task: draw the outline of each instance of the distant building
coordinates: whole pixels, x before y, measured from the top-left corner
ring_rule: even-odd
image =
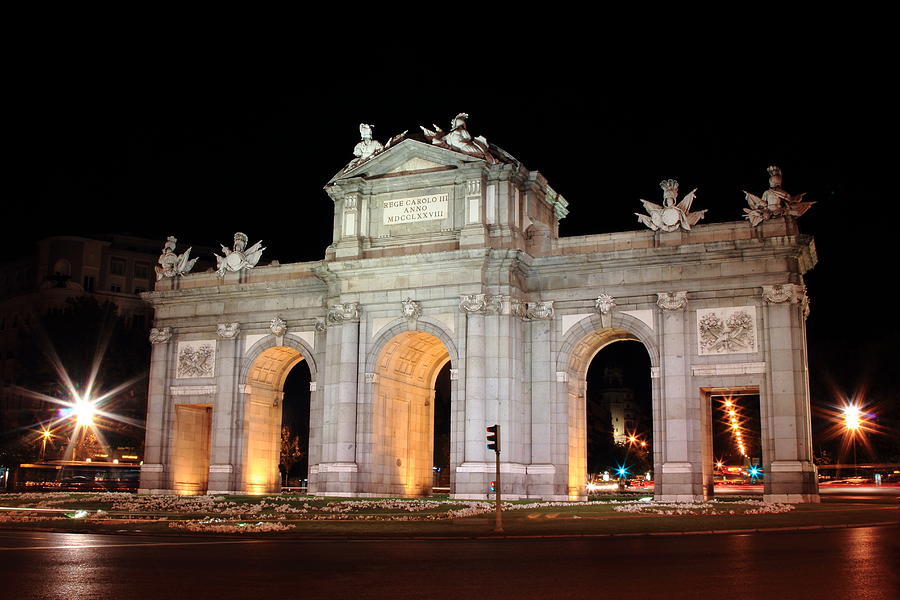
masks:
[[[46,408],[40,403],[14,392],[12,386],[23,383],[19,357],[19,337],[21,330],[37,316],[66,307],[66,299],[87,295],[94,296],[100,304],[110,301],[115,304],[119,314],[133,327],[149,330],[154,310],[140,299],[140,294],[153,289],[156,276],[154,269],[164,242],[121,235],[100,237],[54,236],[37,241],[34,253],[0,265],[0,432],[5,432],[26,413],[38,412]]]
[[[600,404],[610,415],[610,424],[614,439],[617,444],[625,444],[629,435],[646,432],[646,417],[640,404],[636,401],[634,388],[625,385],[623,371],[619,366],[610,365],[605,368],[599,388],[596,393]]]

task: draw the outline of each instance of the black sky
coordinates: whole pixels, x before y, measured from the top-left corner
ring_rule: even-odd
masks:
[[[360,122],[372,123],[377,140],[434,123],[446,129],[456,112],[469,112],[469,129],[517,157],[527,168],[541,171],[570,204],[570,214],[561,224],[562,236],[641,229],[634,216],[641,198],[660,202],[659,180],[678,178],[683,193],[699,187],[695,209],[709,209],[705,222],[740,221],[744,188],[759,195],[767,186],[766,166],[777,163],[784,171],[784,188],[818,202],[800,221],[801,232],[815,236],[819,263],[806,277],[813,308],[808,322],[814,403],[831,401],[829,383],[846,393],[863,381],[883,399],[897,403],[897,329],[893,298],[895,217],[892,184],[897,126],[891,84],[880,60],[809,48],[786,60],[746,52],[737,62],[710,49],[689,59],[637,63],[609,53],[546,56],[530,65],[505,54],[468,60],[431,58],[427,67],[401,59],[376,70],[372,59],[321,64],[307,47],[302,54],[277,64],[241,60],[230,63],[213,53],[164,60],[145,51],[140,57],[60,53],[17,69],[8,93],[15,108],[10,113],[10,181],[3,209],[9,256],[47,235],[119,232],[160,239],[175,234],[181,244],[218,246],[239,230],[268,247],[262,262],[319,260],[330,240],[332,204],[322,188],[352,157]]]

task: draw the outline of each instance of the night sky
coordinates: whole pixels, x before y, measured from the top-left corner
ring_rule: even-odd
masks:
[[[331,239],[332,205],[322,186],[351,159],[360,121],[373,124],[377,140],[434,123],[447,130],[454,114],[467,111],[472,135],[482,135],[543,175],[569,202],[570,213],[560,226],[561,236],[642,229],[633,213],[640,210],[639,198],[661,202],[660,180],[675,177],[683,193],[699,187],[694,210],[709,209],[704,223],[741,220],[744,189],[759,195],[767,188],[767,165],[781,166],[786,190],[818,203],[800,220],[801,232],[815,236],[819,263],[806,277],[812,307],[808,327],[813,404],[826,405],[864,385],[872,399],[898,409],[896,299],[888,287],[896,276],[894,250],[898,219],[888,177],[895,172],[896,112],[884,73],[873,59],[863,64],[848,57],[801,52],[789,62],[745,55],[739,67],[709,58],[688,63],[624,64],[612,57],[582,55],[531,65],[496,58],[472,68],[453,68],[449,62],[423,68],[401,61],[376,73],[367,62],[312,66],[310,53],[291,65],[220,64],[212,55],[162,63],[149,55],[133,61],[62,54],[18,72],[11,88],[9,186],[3,205],[7,256],[28,252],[35,239],[57,234],[128,233],[161,240],[175,234],[180,247],[228,244],[239,230],[268,247],[261,263],[319,260]]]

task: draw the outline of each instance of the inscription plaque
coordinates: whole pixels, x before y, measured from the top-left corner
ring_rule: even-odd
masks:
[[[445,219],[448,214],[449,194],[447,193],[383,201],[383,225],[392,225],[424,221]]]

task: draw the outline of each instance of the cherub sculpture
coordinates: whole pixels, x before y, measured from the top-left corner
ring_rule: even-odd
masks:
[[[641,199],[641,201],[648,214],[635,213],[639,221],[654,231],[659,230],[671,232],[681,228],[688,231],[705,215],[706,210],[690,212],[691,205],[696,196],[697,187],[684,197],[681,201],[676,203],[678,194],[679,184],[675,179],[667,179],[660,183],[664,197],[663,206]]]
[[[248,238],[244,233],[238,232],[234,234],[234,241],[233,250],[221,245],[225,256],[223,257],[215,254],[217,261],[217,274],[223,278],[227,271],[235,272],[255,267],[261,257],[262,253],[265,249],[261,245],[262,241],[259,241],[249,248],[245,250]]]
[[[459,113],[451,122],[451,131],[446,133],[439,127],[433,124],[434,130],[430,130],[424,127],[420,126],[427,139],[434,145],[455,150],[485,159],[493,163],[488,142],[484,136],[473,137],[467,130],[466,119],[470,116],[465,113]]]
[[[175,250],[177,240],[174,236],[169,236],[166,241],[158,262],[160,266],[155,267],[157,282],[165,277],[171,277],[182,276],[186,274],[191,270],[198,259],[190,259],[191,248],[190,247],[181,255],[176,255]]]
[[[745,191],[745,198],[750,208],[744,208],[744,218],[748,219],[752,226],[758,226],[762,221],[782,216],[800,217],[816,202],[802,202],[805,192],[793,197],[781,187],[782,181],[782,170],[776,166],[770,166],[767,170],[769,174],[769,189],[764,192],[761,198]]]

